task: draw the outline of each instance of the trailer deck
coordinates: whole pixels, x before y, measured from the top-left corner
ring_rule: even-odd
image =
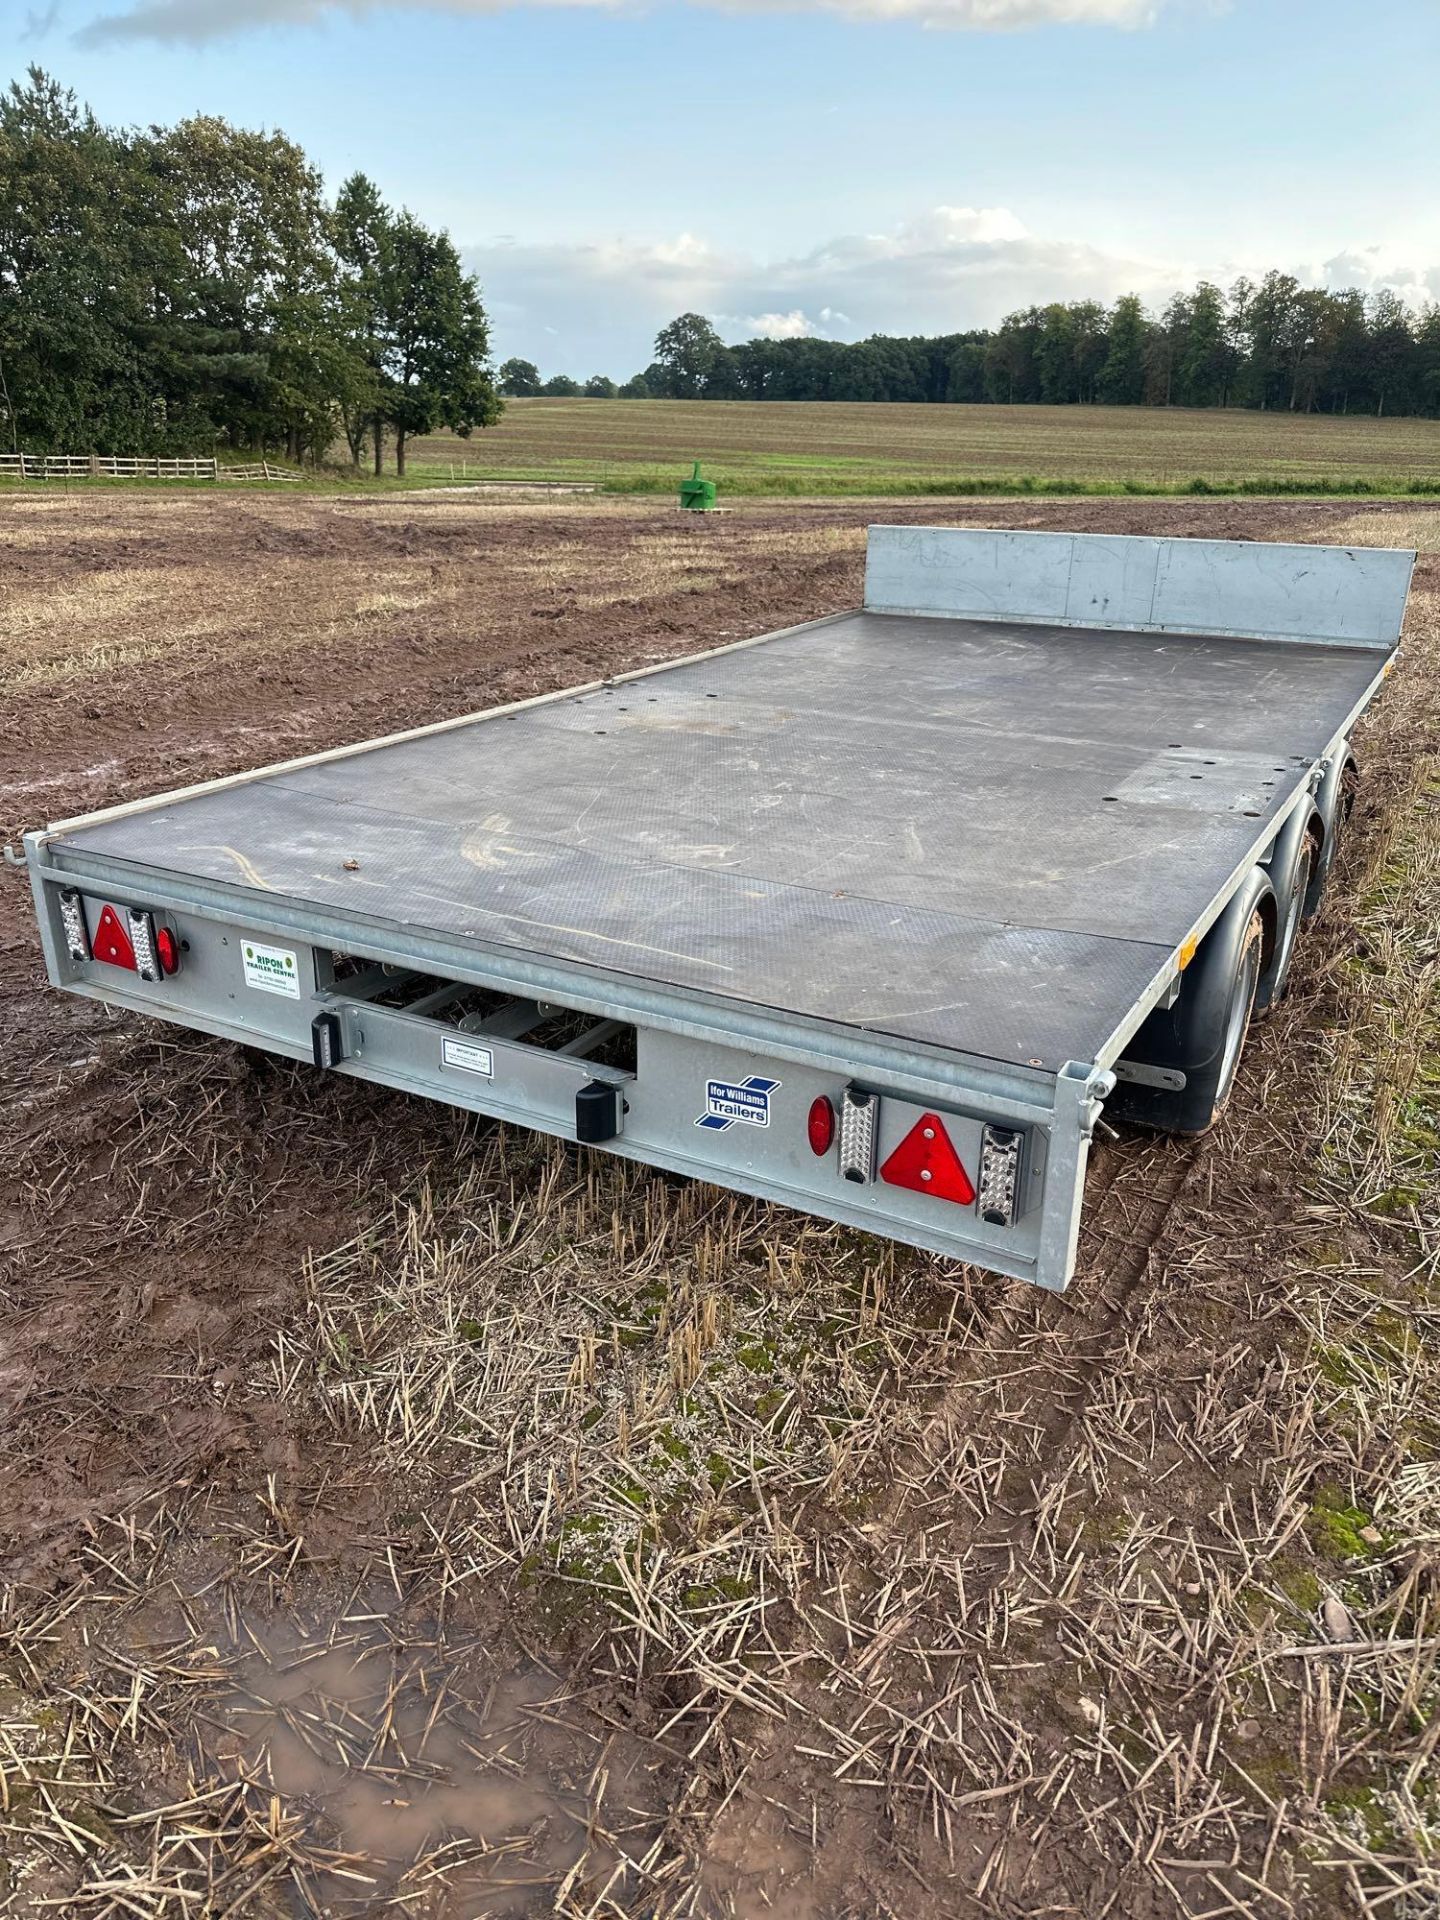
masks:
[[[1001,1061],[1047,1067],[1101,1058],[1132,1008],[1235,871],[1267,837],[1376,676],[1374,652],[1284,642],[1167,636],[858,611],[625,682],[301,765],[66,832],[64,846],[398,928],[414,926]]]
[[[1402,552],[939,529],[872,528],[865,608],[604,683],[132,803],[26,837],[49,976],[70,990],[712,1180],[1057,1287],[1070,1278],[1090,1134],[1116,1074],[1163,1087],[1123,1054],[1152,1009],[1172,1001],[1199,940],[1310,822],[1397,644],[1413,556]]]

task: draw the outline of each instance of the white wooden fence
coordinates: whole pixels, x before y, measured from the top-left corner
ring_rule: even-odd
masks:
[[[25,480],[56,480],[98,477],[140,479],[181,479],[295,481],[301,477],[297,472],[263,461],[240,464],[222,464],[214,457],[140,457],[12,453],[0,455],[0,476]]]

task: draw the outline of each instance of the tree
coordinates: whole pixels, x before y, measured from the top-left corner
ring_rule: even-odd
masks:
[[[662,384],[658,390],[671,398],[695,398],[702,394],[716,356],[723,344],[715,329],[707,319],[695,313],[686,313],[679,316],[658,334],[655,343],[655,365],[659,369]]]
[[[1107,357],[1108,345],[1105,311],[1097,301],[1074,302],[1070,307],[1075,398],[1082,402],[1093,402],[1097,399],[1098,382]]]
[[[542,391],[541,378],[536,363],[513,357],[503,362],[498,371],[498,387],[502,394],[514,397],[534,397]]]
[[[945,386],[941,398],[950,403],[977,403],[985,399],[985,336],[980,333],[954,337],[948,344]]]
[[[475,278],[465,273],[449,235],[428,230],[405,212],[392,225],[382,310],[388,327],[387,379],[382,396],[384,410],[395,429],[397,474],[405,474],[405,438],[444,426],[462,437],[499,419],[502,406],[493,386],[488,363],[488,323]]]
[[[344,330],[339,301],[332,293],[302,294],[278,303],[274,315],[274,330],[267,362],[267,419],[271,424],[262,428],[262,443],[268,447],[275,431],[282,431],[287,455],[294,462],[322,460],[335,436],[337,426],[349,415],[361,416],[374,405],[374,385],[368,365]],[[351,441],[352,460],[359,461],[355,442]]]
[[[1331,410],[1347,414],[1352,392],[1360,393],[1365,387],[1368,338],[1364,296],[1358,289],[1346,289],[1330,296],[1328,317],[1329,357],[1326,402]]]
[[[131,214],[136,209],[128,141],[105,131],[75,97],[34,66],[26,83],[13,83],[0,101],[0,359],[7,394],[4,439],[7,450],[64,448],[149,451],[165,429],[154,417],[155,379],[145,357],[146,292]]]
[[[1146,358],[1150,327],[1140,298],[1132,293],[1118,299],[1109,317],[1105,358],[1097,379],[1097,395],[1107,404],[1140,405],[1145,397]]]
[[[987,355],[986,381],[988,398],[1010,402],[1026,402],[1038,398],[1040,389],[1036,358],[1041,322],[1039,310],[1032,309],[1007,316],[991,340]]]
[[[1440,305],[1429,304],[1422,310],[1416,332],[1416,384],[1424,411],[1431,415],[1440,414]]]
[[[1329,376],[1335,333],[1330,295],[1320,290],[1301,290],[1296,299],[1292,329],[1290,370],[1291,388],[1289,404],[1291,410],[1313,411],[1319,392]]]
[[[1035,367],[1038,380],[1038,399],[1051,404],[1068,402],[1076,398],[1075,379],[1074,331],[1070,312],[1062,303],[1052,303],[1043,310],[1035,346]]]
[[[584,392],[587,397],[608,399],[615,398],[617,394],[616,383],[609,377],[602,374],[594,374],[585,382]]]
[[[328,399],[321,386],[311,391],[306,382],[322,377],[320,359],[305,345],[334,274],[326,243],[327,216],[320,177],[299,147],[282,134],[240,130],[213,116],[198,116],[145,135],[136,153],[153,191],[152,230],[169,294],[151,313],[157,344],[165,359],[170,405],[209,419],[230,442],[259,450],[278,439],[293,452],[306,430],[313,432]],[[290,327],[283,380],[272,365],[278,336]]]
[[[1158,326],[1150,328],[1146,351],[1146,400],[1152,404],[1168,406],[1174,403],[1177,372],[1187,353],[1190,339],[1193,307],[1192,297],[1178,292],[1167,305]]]
[[[1202,280],[1186,304],[1184,336],[1178,346],[1176,371],[1176,397],[1183,406],[1223,406],[1226,402],[1233,370],[1233,354],[1227,333],[1224,300],[1219,288]]]
[[[1368,358],[1371,385],[1375,395],[1377,415],[1383,415],[1387,409],[1404,411],[1411,398],[1409,388],[1416,369],[1415,339],[1408,310],[1398,295],[1383,287],[1372,296],[1369,314],[1370,344]]]
[[[703,396],[712,399],[738,399],[744,397],[740,368],[733,350],[726,345],[719,345],[712,357],[704,379]]]
[[[332,241],[342,268],[340,298],[351,346],[366,374],[340,409],[354,464],[358,465],[366,431],[373,435],[375,474],[382,472],[384,427],[381,409],[383,362],[381,306],[391,215],[373,182],[357,171],[341,186],[331,218]]]
[[[579,383],[568,375],[556,374],[544,383],[542,391],[547,397],[558,397],[571,398],[580,396],[581,390]]]
[[[652,397],[650,386],[644,374],[636,374],[620,386],[618,397],[628,399],[648,399]]]
[[[343,187],[336,211],[337,242],[350,274],[349,294],[358,325],[357,344],[372,375],[371,399],[376,471],[381,471],[384,429],[390,427],[395,441],[397,474],[404,475],[407,439],[444,425],[463,437],[499,418],[501,406],[488,366],[488,323],[474,276],[465,274],[450,237],[427,229],[408,212],[393,214],[364,175],[355,175]]]
[[[1247,357],[1246,386],[1253,403],[1263,408],[1290,404],[1293,398],[1295,367],[1304,350],[1303,318],[1296,312],[1300,284],[1291,276],[1272,271],[1267,273],[1257,289],[1242,280],[1232,292]]]

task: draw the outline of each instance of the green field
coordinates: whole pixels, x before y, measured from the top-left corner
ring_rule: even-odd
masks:
[[[502,423],[465,441],[442,434],[411,442],[409,467],[415,478],[581,479],[624,490],[670,491],[695,457],[728,493],[860,494],[1070,491],[1440,492],[1440,420],[1209,410],[1089,407],[936,406],[862,403],[769,403],[541,399],[510,401]]]

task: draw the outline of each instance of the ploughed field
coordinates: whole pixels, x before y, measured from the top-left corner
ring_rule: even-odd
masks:
[[[1415,485],[1440,492],[1440,421],[1229,410],[1046,406],[628,401],[541,398],[508,402],[500,424],[463,440],[445,433],[410,442],[409,469],[432,478],[543,477],[673,493],[697,457],[725,494],[872,494],[1038,487],[1184,489],[1194,484],[1286,489],[1403,491]]]
[[[0,867],[0,1387],[7,1495],[0,1505],[0,1914],[668,1915],[1409,1915],[1435,1910],[1440,1402],[1435,1356],[1440,1254],[1440,511],[1423,507],[1110,500],[986,506],[971,523],[1421,545],[1406,651],[1363,736],[1364,791],[1337,885],[1303,945],[1291,998],[1254,1037],[1230,1113],[1203,1142],[1103,1136],[1094,1159],[1078,1281],[1059,1299],[790,1214],[50,993],[42,986],[24,875]],[[584,499],[520,505],[472,495],[238,496],[110,491],[0,501],[0,807],[8,833],[127,797],[595,677],[855,603],[866,510],[755,504],[697,524],[656,502]],[[932,505],[885,507],[883,518],[961,519]]]

